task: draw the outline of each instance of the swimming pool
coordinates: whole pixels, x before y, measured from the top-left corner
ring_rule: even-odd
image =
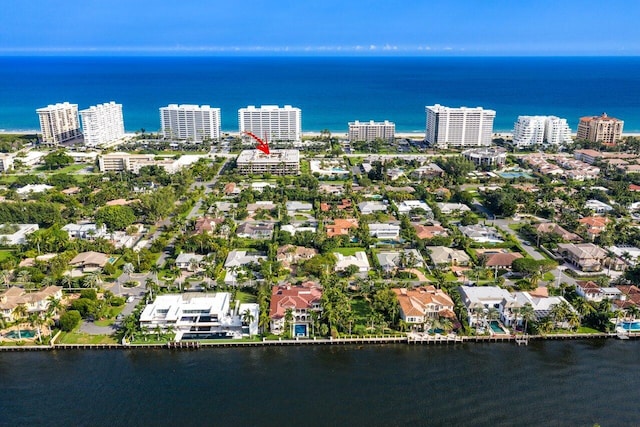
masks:
[[[505,332],[502,328],[497,321],[491,321],[490,323],[490,327],[492,331],[496,334],[505,334]]]
[[[499,172],[498,175],[503,178],[507,179],[511,179],[518,178],[522,177],[526,179],[530,179],[533,178],[532,176],[527,173],[523,172]]]
[[[640,332],[640,321],[628,322],[624,321],[626,322],[620,322],[618,326],[622,327],[624,330],[632,332]]]
[[[36,330],[30,330],[24,329],[26,330],[20,330],[20,335],[17,330],[13,330],[5,334],[5,337],[11,339],[29,339],[34,338],[36,334]]]

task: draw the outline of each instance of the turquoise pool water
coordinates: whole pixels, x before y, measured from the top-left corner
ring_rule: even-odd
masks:
[[[492,331],[497,334],[504,334],[505,332],[500,326],[498,322],[496,321],[491,321],[490,326]]]
[[[497,174],[503,178],[505,178],[510,179],[522,177],[529,179],[533,178],[532,176],[527,173],[523,172],[501,172]]]
[[[633,332],[640,332],[640,321],[636,321],[632,322],[622,322],[618,325],[620,326],[625,330]]]
[[[36,330],[20,330],[20,336],[17,330],[13,330],[5,334],[6,339],[7,338],[14,339],[24,338],[22,339],[29,339],[34,338],[36,334]]]
[[[117,259],[116,257],[110,257],[108,260],[109,263],[113,264]]]

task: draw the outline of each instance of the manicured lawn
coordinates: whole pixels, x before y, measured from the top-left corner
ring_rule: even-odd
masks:
[[[256,303],[258,298],[254,295],[246,292],[241,291],[237,291],[236,295],[236,299],[240,301],[240,303]]]
[[[92,335],[76,332],[62,332],[59,338],[58,337],[57,343],[64,344],[113,344],[117,343],[113,337],[105,335]]]
[[[602,332],[595,329],[583,326],[581,327],[579,327],[577,331],[578,333],[591,334],[596,333],[600,333]]]
[[[45,166],[41,166],[34,169],[41,172],[49,173],[62,174],[71,174],[79,171],[91,165],[88,164],[73,164],[63,168],[50,170]]]
[[[333,251],[334,252],[339,253],[345,256],[349,256],[353,255],[357,252],[365,251],[365,249],[360,247],[351,247],[347,248],[338,248]]]
[[[555,280],[555,279],[554,275],[550,272],[548,272],[543,275],[542,280],[547,281],[551,281]]]
[[[369,304],[365,299],[361,298],[353,298],[350,303],[351,303],[351,308],[355,315],[356,319],[356,323],[362,324],[366,324],[368,318],[371,313],[371,308]]]
[[[94,323],[95,325],[104,327],[112,325],[114,321],[112,320],[114,319],[103,319],[105,320],[100,320],[94,321]]]

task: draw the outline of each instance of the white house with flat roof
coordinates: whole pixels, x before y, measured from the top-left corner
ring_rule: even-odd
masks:
[[[401,227],[397,224],[381,223],[372,223],[368,225],[369,231],[369,235],[376,238],[381,239],[391,239],[395,240],[399,239]]]
[[[358,251],[352,255],[346,256],[337,252],[333,252],[337,260],[335,267],[335,271],[343,271],[351,265],[355,265],[358,269],[358,273],[367,273],[370,269],[370,265],[366,253],[363,251]]]
[[[514,308],[518,308],[522,306],[507,290],[494,286],[483,286],[479,287],[461,286],[459,288],[461,299],[467,310],[468,314],[469,324],[482,324],[490,309],[496,309],[499,313],[500,320],[507,326],[511,325],[515,319]]]
[[[173,295],[158,295],[153,303],[147,305],[140,316],[140,326],[151,331],[158,327],[163,330],[172,330],[176,333],[175,341],[180,341],[184,339],[239,339],[245,336],[257,335],[258,331],[259,308],[258,304],[240,304],[238,300],[232,309],[231,293],[221,292],[213,294],[189,293]]]
[[[596,214],[602,215],[607,213],[615,209],[610,205],[599,200],[595,199],[590,199],[585,202],[584,208],[592,211]]]
[[[0,242],[9,245],[17,245],[22,244],[26,242],[26,236],[38,230],[39,228],[38,224],[5,224],[0,226]]]

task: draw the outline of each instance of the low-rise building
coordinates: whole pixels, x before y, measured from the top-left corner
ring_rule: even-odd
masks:
[[[140,316],[140,326],[151,331],[158,327],[166,331],[171,330],[175,332],[175,341],[191,339],[239,339],[245,336],[250,336],[258,334],[259,304],[236,302],[234,307],[231,303],[231,293],[220,292],[215,294],[190,293],[169,295],[158,295],[153,303],[147,305]]]
[[[42,313],[48,310],[51,298],[60,300],[62,297],[62,288],[57,286],[49,286],[37,291],[28,293],[24,289],[16,287],[12,287],[0,292],[0,318],[6,322],[13,322],[19,320],[14,311],[18,306],[23,305],[26,307],[28,313]]]
[[[238,173],[244,175],[257,174],[286,175],[298,175],[300,172],[300,157],[299,150],[271,150],[270,154],[266,154],[258,150],[245,150],[241,152],[236,161]]]
[[[459,227],[460,232],[474,241],[480,243],[502,243],[503,240],[497,231],[493,228],[478,224],[474,224],[476,225],[462,226]]]
[[[622,261],[616,258],[608,258],[607,251],[592,243],[583,243],[579,244],[569,243],[562,243],[558,245],[558,253],[569,262],[585,272],[594,272],[599,271],[606,266],[614,270],[619,270],[623,268],[624,264]]]
[[[359,273],[365,273],[370,270],[370,266],[369,261],[365,252],[363,251],[359,251],[351,255],[346,256],[338,252],[334,252],[337,261],[335,267],[335,271],[343,271],[347,269],[351,264],[357,267]]]
[[[494,166],[498,167],[504,165],[506,161],[507,153],[505,149],[500,147],[482,147],[484,148],[471,149],[463,151],[462,154],[466,159],[472,161],[477,166]]]
[[[10,153],[0,153],[0,173],[9,171],[13,169],[13,167],[14,155]]]
[[[400,238],[400,232],[401,228],[398,224],[380,223],[372,223],[368,224],[369,232],[369,236],[380,239],[389,239],[396,240]]]
[[[415,249],[405,249],[400,251],[383,251],[376,254],[376,257],[381,267],[384,271],[389,272],[401,268],[407,268],[424,267],[424,259],[420,253],[420,252]]]
[[[30,234],[38,230],[39,228],[38,224],[4,224],[0,226],[0,242],[4,245],[18,245],[26,243],[27,237]]]
[[[437,289],[433,286],[427,286],[414,289],[398,288],[392,288],[397,297],[400,307],[400,315],[401,319],[410,324],[423,324],[429,319],[436,319],[440,317],[455,319],[454,308],[454,304],[452,300],[444,291]]]
[[[233,250],[228,253],[224,266],[226,270],[225,278],[224,280],[225,284],[235,286],[238,282],[238,274],[243,267],[247,267],[253,264],[260,264],[261,260],[266,262],[267,258],[263,253],[238,250]]]
[[[71,239],[90,240],[94,240],[97,238],[107,238],[108,236],[107,229],[105,224],[98,225],[94,223],[79,223],[75,224],[71,223],[62,227],[62,230],[66,231]]]
[[[274,223],[268,222],[245,222],[237,227],[236,232],[236,236],[243,238],[247,238],[259,240],[271,239],[273,235],[274,229]]]
[[[417,238],[422,239],[429,239],[440,236],[444,237],[448,236],[448,231],[443,227],[439,225],[431,225],[413,224],[414,229],[416,230],[416,234]]]
[[[177,256],[175,261],[175,265],[182,270],[186,270],[195,271],[199,269],[205,257],[206,256],[198,254],[192,253],[187,253],[183,252]]]
[[[349,229],[358,227],[358,221],[355,219],[336,219],[331,223],[325,225],[325,229],[328,237],[340,236],[345,235],[349,235]]]
[[[458,203],[452,203],[438,202],[436,205],[443,215],[457,215],[471,210],[466,204]]]
[[[276,255],[276,260],[281,263],[284,268],[290,269],[291,265],[313,258],[313,257],[319,253],[316,249],[299,246],[289,245],[285,245],[278,248]]]
[[[427,248],[430,256],[434,264],[436,265],[465,266],[470,264],[471,259],[465,251],[442,246],[432,246]]]
[[[578,242],[583,241],[581,237],[574,233],[569,232],[557,224],[552,222],[548,222],[544,223],[535,224],[534,229],[537,235],[540,236],[544,234],[555,234],[559,236],[562,240],[570,242]]]
[[[386,212],[388,207],[385,203],[378,201],[366,201],[358,204],[358,208],[363,215],[372,214],[378,212]]]
[[[320,314],[322,310],[321,300],[322,296],[322,288],[313,282],[306,282],[296,286],[286,285],[274,286],[272,290],[269,315],[270,319],[270,329],[272,333],[279,335],[285,331],[285,326],[289,326],[292,337],[309,337],[314,320],[314,313]]]
[[[462,302],[465,305],[470,325],[485,324],[488,312],[492,309],[498,310],[500,320],[507,326],[510,326],[516,318],[515,309],[519,308],[522,306],[507,290],[494,286],[484,286],[478,287],[460,286],[459,289]]]
[[[485,259],[484,267],[496,269],[494,270],[503,269],[510,270],[514,261],[523,257],[522,254],[515,252],[497,252],[495,253],[485,253],[481,256]]]
[[[603,215],[613,210],[612,206],[599,200],[594,199],[590,199],[585,202],[584,208],[588,210],[592,210],[596,214]]]

